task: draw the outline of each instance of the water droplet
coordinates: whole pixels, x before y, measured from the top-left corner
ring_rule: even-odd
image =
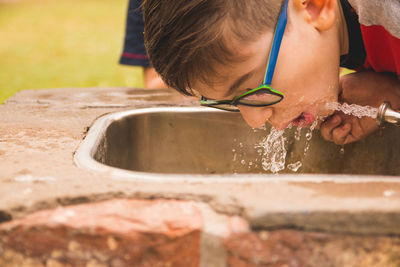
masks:
[[[319,118],[317,118],[312,124],[310,127],[311,132],[315,129],[318,124],[319,120]]]
[[[312,137],[312,132],[308,132],[307,134],[306,132],[306,137],[307,141],[310,141]]]
[[[233,161],[236,161],[237,159],[237,154],[235,152],[233,159]]]
[[[301,132],[302,128],[300,127],[298,127],[295,132],[294,138],[296,139],[294,140],[300,141],[301,136]]]
[[[390,197],[396,194],[397,192],[393,190],[385,190],[383,193],[384,196],[386,197]]]
[[[258,129],[262,130],[266,130],[266,126],[264,125],[258,128]]]
[[[310,146],[309,147],[309,143],[306,143],[306,145],[304,150],[304,154],[305,156],[308,151]]]
[[[292,171],[295,172],[299,171],[298,170],[302,165],[303,164],[299,161],[295,162],[297,163],[288,164],[287,168]]]

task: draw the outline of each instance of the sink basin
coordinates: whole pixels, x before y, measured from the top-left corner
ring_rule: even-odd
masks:
[[[201,107],[163,107],[132,110],[105,115],[94,123],[75,155],[75,161],[78,166],[108,173],[115,177],[130,178],[178,177],[195,178],[236,177],[249,176],[258,178],[277,177],[265,168],[265,149],[261,146],[272,129],[252,129],[244,121],[238,113],[220,111]],[[284,136],[286,140],[285,145],[287,153],[285,161],[286,168],[278,173],[287,174],[327,174],[331,177],[339,175],[374,175],[391,176],[400,174],[400,154],[399,129],[395,127],[386,127],[384,134],[381,131],[358,143],[347,145],[343,148],[322,139],[318,131],[314,131],[311,139],[306,138],[311,134],[310,129],[302,129],[300,133],[296,128],[286,130]],[[288,168],[294,164],[299,168]]]

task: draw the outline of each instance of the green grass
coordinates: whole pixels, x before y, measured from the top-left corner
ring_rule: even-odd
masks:
[[[4,2],[0,0],[0,103],[18,91],[25,89],[36,89],[70,87],[117,87],[122,86],[143,87],[142,68],[122,66],[117,63],[122,49],[124,35],[127,0],[17,0]]]

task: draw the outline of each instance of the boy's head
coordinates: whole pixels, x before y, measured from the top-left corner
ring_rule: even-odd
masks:
[[[167,84],[181,92],[189,95],[197,93],[208,98],[217,100],[230,99],[260,85],[263,81],[276,22],[279,15],[283,0],[176,0],[172,1],[144,0],[143,11],[145,22],[145,44],[153,66]],[[340,15],[337,0],[290,0],[288,10],[288,25],[284,34],[271,86],[284,93],[284,99],[280,103],[266,107],[253,107],[238,105],[239,109],[247,123],[254,127],[263,126],[267,121],[280,130],[292,122],[302,125],[311,123],[318,115],[326,115],[324,103],[336,100],[338,92],[338,74],[339,58],[344,41],[345,31]]]

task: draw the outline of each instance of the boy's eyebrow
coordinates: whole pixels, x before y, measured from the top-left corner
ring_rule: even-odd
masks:
[[[230,95],[239,88],[241,84],[251,77],[253,74],[254,70],[251,70],[251,71],[245,74],[240,77],[230,86],[229,91],[223,96],[226,97]]]

